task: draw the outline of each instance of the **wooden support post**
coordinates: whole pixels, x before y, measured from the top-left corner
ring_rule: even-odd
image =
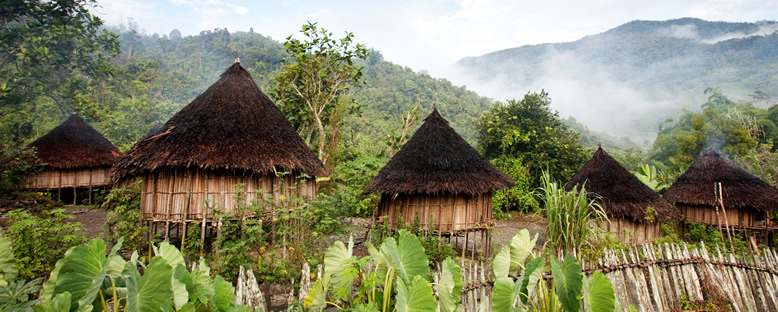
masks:
[[[74,185],[73,190],[73,204],[71,205],[75,206],[76,204],[77,195],[76,191],[76,187]]]
[[[206,214],[204,213],[202,214],[201,233],[201,240],[200,251],[200,255],[202,258],[204,251],[205,238],[206,230]]]
[[[183,228],[182,232],[181,233],[181,243],[180,250],[182,254],[183,254],[185,246],[185,243],[187,223],[184,221],[182,226]]]
[[[729,226],[727,213],[724,205],[723,198],[722,187],[721,182],[718,182],[718,199],[724,215],[725,224],[727,232],[730,245],[731,251],[734,251],[733,243],[732,239],[732,235],[730,231],[730,227]]]
[[[169,232],[170,226],[169,228],[170,222],[169,220],[166,220],[165,225],[166,225],[165,232],[164,240],[167,241],[168,241],[169,236]]]

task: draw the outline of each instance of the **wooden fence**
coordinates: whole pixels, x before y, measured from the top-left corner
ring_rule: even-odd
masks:
[[[717,247],[714,254],[709,254],[704,247],[691,249],[686,245],[660,245],[647,244],[624,250],[604,250],[605,255],[595,263],[582,263],[583,270],[588,277],[596,270],[602,271],[611,282],[621,309],[627,312],[632,305],[639,311],[680,311],[684,302],[710,301],[720,305],[729,305],[733,311],[778,311],[778,251],[771,249],[762,249],[760,255],[741,255],[723,254]],[[491,302],[493,279],[490,263],[466,262],[462,264],[463,288],[460,307],[464,311],[492,311]],[[265,306],[252,272],[245,275],[241,269],[241,277],[236,288],[239,303],[259,308]],[[288,302],[302,301],[311,286],[310,271],[306,263],[303,269],[300,291],[296,297],[292,292],[288,296]],[[552,276],[546,275],[544,280],[550,280]],[[441,272],[435,272],[436,281]]]

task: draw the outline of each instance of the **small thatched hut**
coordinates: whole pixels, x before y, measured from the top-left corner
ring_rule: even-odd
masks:
[[[36,155],[45,165],[42,171],[28,178],[28,187],[32,189],[45,190],[57,190],[60,198],[64,189],[73,189],[73,202],[76,202],[75,195],[77,189],[90,189],[89,198],[91,202],[91,189],[95,187],[104,187],[110,183],[109,170],[118,160],[122,155],[119,149],[77,115],[73,114],[62,123],[43,136],[33,142],[28,146],[36,148]]]
[[[291,193],[294,188],[298,197],[315,198],[315,176],[327,176],[322,164],[296,132],[275,104],[259,89],[249,73],[236,62],[221,75],[220,79],[170,119],[159,132],[135,144],[114,168],[114,179],[121,181],[129,181],[136,177],[143,179],[141,203],[141,211],[146,220],[172,222],[211,221],[210,208],[221,207],[227,212],[234,210],[236,193],[242,188],[247,204],[263,194],[274,194],[277,200],[283,192]],[[290,172],[280,176],[278,172]],[[309,178],[300,178],[304,174]]]
[[[596,198],[603,207],[610,221],[600,224],[605,231],[615,233],[621,242],[638,244],[649,242],[660,235],[661,219],[678,216],[678,210],[667,202],[657,193],[644,184],[636,177],[628,171],[599,146],[591,159],[578,171],[564,187],[569,191],[574,186],[584,184],[590,198]]]
[[[728,223],[731,227],[743,229],[762,228],[770,223],[770,214],[778,205],[778,190],[763,181],[740,168],[731,161],[721,156],[711,149],[698,158],[676,181],[664,194],[664,198],[676,205],[685,216],[686,220],[709,225],[724,225]],[[725,210],[727,218],[725,223],[724,216]],[[723,200],[723,209],[722,209],[720,200]]]
[[[422,227],[426,228],[431,222],[435,230],[444,233],[452,233],[483,229],[492,222],[492,191],[514,186],[514,181],[486,160],[449,126],[448,122],[434,109],[414,135],[388,163],[364,190],[363,194],[381,193],[378,216],[387,218],[392,227],[396,227],[399,220],[411,224],[418,215]]]

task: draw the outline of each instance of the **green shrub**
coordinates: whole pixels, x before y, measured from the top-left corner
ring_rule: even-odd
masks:
[[[20,210],[11,211],[6,216],[11,219],[12,224],[5,232],[13,240],[13,251],[20,278],[25,279],[31,279],[48,274],[54,267],[57,260],[63,257],[65,253],[70,247],[84,243],[86,239],[86,233],[79,233],[80,223],[76,222],[68,222],[75,217],[65,213],[63,209],[55,209],[51,210],[44,210],[38,215],[34,215],[26,211]]]
[[[140,203],[142,180],[139,179],[126,187],[113,189],[107,196],[103,205],[108,211],[106,221],[104,225],[108,234],[109,241],[118,241],[122,236],[125,239],[124,248],[131,251],[141,251],[144,246],[144,235],[148,228],[142,224],[142,215],[140,211]]]
[[[524,165],[521,159],[502,157],[494,161],[495,166],[510,177],[516,182],[516,186],[506,189],[493,192],[493,215],[498,219],[507,219],[509,211],[517,211],[523,213],[536,213],[539,209],[539,204],[535,198],[535,192],[530,188],[531,180],[528,166]]]

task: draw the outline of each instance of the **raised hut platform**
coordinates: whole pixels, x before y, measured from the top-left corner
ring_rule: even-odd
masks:
[[[644,184],[636,177],[628,171],[599,146],[591,159],[578,171],[564,187],[569,191],[576,185],[584,185],[589,194],[589,198],[598,200],[604,209],[610,222],[604,222],[600,225],[604,231],[614,233],[621,242],[631,244],[641,244],[650,242],[655,238],[660,236],[661,221],[668,218],[678,217],[679,213],[677,209],[668,203],[657,193]]]
[[[463,255],[469,249],[475,257],[475,244],[468,245],[471,236],[474,242],[481,241],[483,249],[488,254],[490,247],[487,231],[493,226],[492,211],[492,191],[514,186],[514,181],[495,167],[484,158],[462,138],[435,109],[425,118],[424,123],[411,138],[386,165],[364,190],[363,194],[380,193],[382,198],[375,218],[387,221],[392,228],[397,228],[399,223],[413,224],[418,216],[420,228],[430,229],[438,235],[455,236],[464,236]],[[472,232],[481,236],[477,240]]]
[[[771,218],[774,209],[778,208],[778,189],[740,168],[734,163],[728,159],[720,156],[717,152],[712,149],[702,154],[675,182],[664,194],[664,198],[673,203],[683,212],[685,220],[718,227],[722,230],[722,236],[733,231],[743,232],[754,241],[759,235],[764,243],[769,243],[769,236],[778,228]]]
[[[327,175],[321,162],[312,152],[278,108],[259,88],[246,70],[237,62],[226,70],[216,82],[175,115],[159,129],[150,131],[150,135],[133,146],[114,168],[112,177],[124,185],[139,178],[143,180],[142,185],[141,212],[144,219],[156,228],[158,223],[166,224],[165,239],[171,224],[183,225],[183,233],[188,222],[201,222],[204,234],[206,224],[218,223],[221,218],[235,211],[238,189],[242,190],[244,203],[249,204],[257,200],[263,200],[295,197],[310,199],[316,198],[316,178]]]
[[[87,202],[92,203],[92,189],[97,188],[106,188],[110,183],[109,169],[122,155],[119,149],[77,115],[73,114],[60,125],[28,145],[36,149],[36,154],[40,161],[44,163],[42,170],[32,175],[27,178],[27,188],[37,190],[56,191],[58,199],[63,198],[63,191],[72,191],[72,203],[77,204],[77,191],[82,190],[87,191]]]

